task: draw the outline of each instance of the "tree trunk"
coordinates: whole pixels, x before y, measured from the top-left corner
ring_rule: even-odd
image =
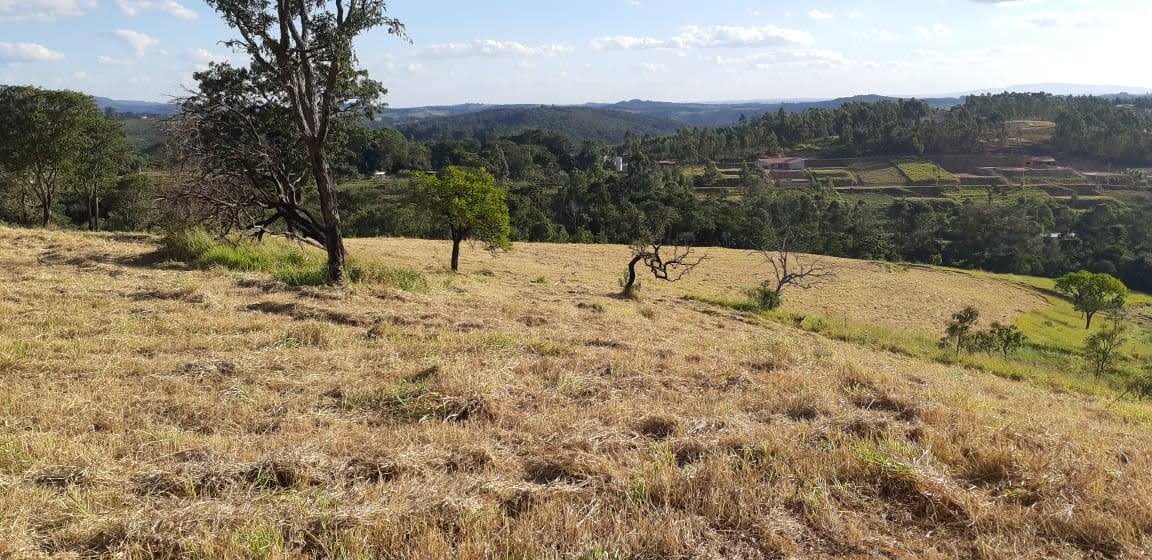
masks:
[[[20,193],[20,223],[24,226],[29,226],[31,218],[29,215],[29,208],[27,186],[22,186]]]
[[[456,235],[453,235],[452,242],[451,269],[453,272],[457,272],[459,267],[460,245],[461,245],[462,238]]]
[[[628,276],[624,287],[623,288],[623,295],[626,297],[631,297],[635,294],[633,292],[636,279],[636,265],[642,260],[643,256],[634,256],[630,262],[628,268]]]
[[[1086,325],[1085,329],[1090,330],[1092,322],[1094,315],[1094,313],[1088,312],[1085,313],[1086,317]]]
[[[95,231],[99,230],[99,214],[100,210],[99,205],[99,197],[94,193],[89,193],[88,207],[89,219],[89,231]]]
[[[41,224],[43,228],[48,228],[51,224],[51,219],[52,197],[48,196],[42,200],[41,211],[42,209]]]
[[[336,187],[329,170],[327,159],[322,147],[318,141],[313,141],[309,147],[312,170],[318,191],[324,224],[325,242],[325,249],[327,254],[328,281],[335,285],[343,285],[345,281],[345,267],[346,254],[342,234],[341,219],[339,214]]]

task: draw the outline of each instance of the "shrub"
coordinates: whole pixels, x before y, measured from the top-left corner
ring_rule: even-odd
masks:
[[[754,309],[762,311],[766,310],[770,311],[779,308],[782,302],[780,294],[773,288],[768,283],[764,283],[757,287],[751,289],[746,292],[751,305]]]
[[[956,354],[959,354],[962,349],[969,347],[973,329],[980,316],[980,311],[971,305],[953,315],[947,325],[945,335],[939,343],[942,348],[954,347]]]
[[[1146,372],[1131,378],[1126,382],[1126,391],[1132,393],[1136,398],[1141,400],[1148,399],[1152,399],[1152,372]]]

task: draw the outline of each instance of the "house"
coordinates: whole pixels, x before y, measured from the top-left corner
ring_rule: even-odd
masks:
[[[762,168],[772,170],[802,170],[806,169],[806,159],[797,157],[776,157],[772,158],[761,158],[756,163]]]
[[[613,167],[614,171],[619,172],[623,172],[625,169],[625,162],[623,157],[616,156],[613,161]]]

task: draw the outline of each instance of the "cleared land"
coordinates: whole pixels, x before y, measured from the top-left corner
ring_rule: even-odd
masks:
[[[286,287],[264,276],[155,263],[151,239],[0,229],[0,402],[0,558],[246,558],[1062,558],[1141,557],[1152,543],[1152,433],[1103,399],[1058,393],[979,372],[855,346],[679,297],[688,293],[727,293],[756,262],[744,252],[720,251],[684,284],[646,284],[640,303],[611,298],[625,248],[523,245],[500,259],[468,250],[462,276],[443,273],[445,243],[362,239],[350,244],[356,255],[423,270],[427,280],[415,293],[369,283],[342,290]],[[891,277],[930,284],[959,303],[984,292],[1004,318],[1034,312],[1028,287],[951,272],[915,269],[869,272],[870,263],[857,263],[829,291],[798,294],[789,306],[825,305],[821,297],[862,291],[880,302],[841,310],[880,320],[897,308],[913,310],[891,324],[927,329],[941,303],[891,288]]]
[[[907,184],[907,180],[904,175],[899,169],[886,163],[881,164],[871,164],[855,166],[850,168],[864,185],[871,186],[902,186]]]
[[[898,168],[908,179],[913,184],[959,184],[959,179],[954,175],[948,171],[931,162],[925,161],[902,161],[894,163]]]

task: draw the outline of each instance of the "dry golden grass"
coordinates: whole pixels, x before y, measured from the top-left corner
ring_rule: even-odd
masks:
[[[5,558],[797,558],[1143,558],[1152,543],[1152,435],[1096,402],[946,366],[866,350],[680,299],[682,293],[727,293],[750,258],[721,250],[690,280],[678,285],[647,283],[639,303],[610,297],[624,248],[522,245],[499,260],[471,250],[458,277],[430,263],[433,290],[420,295],[362,284],[348,290],[290,289],[256,276],[147,263],[149,239],[0,229],[0,557]],[[443,261],[443,243],[361,239],[352,251],[408,266]],[[892,325],[928,326],[926,301],[892,288],[885,309],[839,300]],[[866,288],[888,278],[858,263],[839,281]],[[1011,295],[986,294],[1005,317],[1026,306]],[[837,305],[820,297],[822,291],[796,295],[814,305]]]
[[[816,289],[786,291],[784,309],[827,316],[838,316],[900,330],[940,334],[950,315],[971,304],[982,311],[982,322],[999,321],[1010,325],[1018,316],[1047,305],[1047,300],[1031,289],[990,278],[941,269],[825,257],[803,257],[817,260],[835,270],[835,276]],[[547,298],[558,287],[574,287],[600,295],[616,291],[616,281],[629,259],[628,247],[609,245],[589,245],[517,244],[512,252],[495,256],[479,249],[464,252],[462,271],[492,271],[514,282],[503,286]],[[660,297],[691,295],[741,299],[744,291],[771,277],[771,271],[761,254],[748,251],[708,248],[699,251],[709,257],[706,263],[677,283],[656,286],[656,280],[641,277]],[[352,250],[393,265],[416,266],[423,262],[428,271],[444,271],[445,244],[434,240],[351,240]],[[547,284],[528,284],[530,280],[544,278]]]

